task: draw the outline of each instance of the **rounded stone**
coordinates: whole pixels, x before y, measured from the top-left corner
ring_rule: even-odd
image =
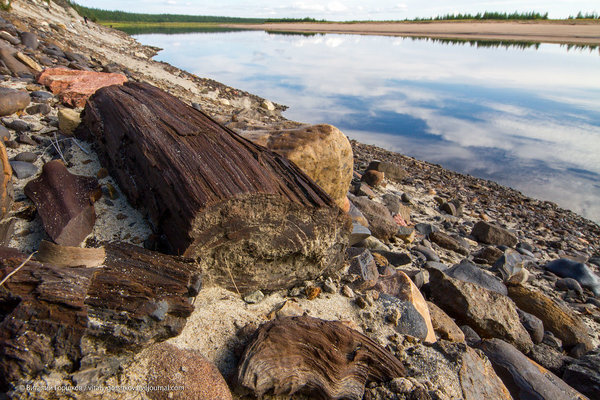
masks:
[[[30,101],[30,97],[27,92],[13,89],[0,87],[0,116],[10,115],[18,111],[25,109],[29,105]]]

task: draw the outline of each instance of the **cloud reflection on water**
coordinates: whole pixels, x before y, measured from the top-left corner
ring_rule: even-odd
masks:
[[[348,35],[317,35],[308,37],[292,35],[270,35],[263,32],[237,32],[232,33],[185,35],[144,35],[137,38],[143,43],[155,45],[165,49],[157,57],[201,76],[209,77],[289,106],[288,118],[311,123],[331,123],[340,127],[348,136],[456,170],[496,181],[516,188],[531,196],[551,200],[595,220],[600,221],[600,120],[600,57],[594,53],[545,44],[536,49],[479,48],[397,38]],[[183,43],[180,49],[172,47],[175,42]]]

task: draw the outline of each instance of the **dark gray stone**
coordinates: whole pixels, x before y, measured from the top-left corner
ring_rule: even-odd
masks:
[[[17,45],[21,43],[20,39],[14,36],[9,33],[4,31],[0,31],[0,39],[3,39],[14,45]]]
[[[33,33],[29,32],[21,32],[20,35],[21,40],[22,44],[26,47],[30,49],[35,50],[39,47],[39,42],[37,37],[38,36]]]
[[[30,93],[30,94],[32,101],[38,103],[46,103],[50,101],[55,96],[51,93],[46,91],[34,91]]]
[[[433,232],[437,232],[440,230],[435,225],[423,223],[419,223],[415,225],[415,230],[420,233],[426,236],[428,236]]]
[[[445,273],[449,276],[463,281],[472,283],[489,290],[499,293],[503,295],[507,295],[507,288],[499,279],[473,264],[467,260],[463,260],[461,263],[457,264],[445,271]]]
[[[27,114],[28,114],[32,115],[37,114],[45,115],[51,112],[51,107],[47,104],[43,103],[39,103],[34,105],[27,108],[26,110]]]
[[[398,214],[402,205],[401,199],[397,196],[391,193],[387,193],[382,196],[382,199],[384,203],[392,215]]]
[[[501,250],[496,247],[492,246],[485,246],[473,254],[474,258],[479,262],[487,264],[492,264],[498,260],[503,254],[502,250]]]
[[[534,344],[539,344],[542,342],[544,335],[544,328],[542,320],[535,316],[529,313],[527,313],[517,308],[517,313],[519,314],[519,318],[522,324],[529,333]]]
[[[459,326],[465,337],[465,341],[468,345],[472,347],[476,347],[481,341],[482,340],[481,338],[474,329],[467,325],[466,325]]]
[[[395,252],[380,250],[374,250],[373,252],[381,255],[385,257],[388,261],[391,264],[395,267],[398,267],[404,265],[410,264],[412,260],[409,254],[403,253]]]
[[[442,232],[432,232],[429,236],[430,240],[435,243],[439,246],[445,249],[453,251],[463,255],[468,255],[468,251],[459,241],[452,237]]]
[[[346,252],[350,265],[348,271],[349,274],[357,275],[358,279],[352,283],[355,289],[364,290],[375,286],[379,277],[379,273],[374,259],[371,253],[368,249],[356,248],[349,247]]]
[[[371,234],[381,240],[388,240],[395,235],[398,229],[398,225],[394,220],[388,210],[384,205],[371,200],[365,197],[356,197],[351,200],[362,213],[368,221]]]
[[[22,120],[18,119],[13,119],[15,120],[3,122],[7,128],[15,130],[17,132],[25,132],[30,130],[31,128],[30,124]]]
[[[575,360],[552,347],[543,343],[534,345],[532,351],[527,355],[533,360],[556,375],[561,376],[567,366]]]
[[[37,145],[36,141],[26,134],[21,134],[17,137],[17,141],[22,144],[30,145],[35,146]]]
[[[571,400],[581,397],[579,393],[549,371],[542,371],[536,366],[525,356],[510,344],[498,339],[491,339],[489,340],[484,340],[478,347],[483,351],[493,364],[494,368],[503,381],[510,393],[515,399],[548,400]]]
[[[545,331],[544,334],[542,342],[556,349],[561,350],[562,350],[563,342],[550,331]]]
[[[583,287],[591,290],[595,296],[600,296],[600,278],[595,274],[585,264],[564,258],[562,258],[546,264],[545,269],[552,272],[557,275],[564,278],[572,278],[578,281]]]
[[[425,263],[425,268],[433,268],[443,272],[447,270],[449,267],[446,265],[440,262],[429,261]]]
[[[583,289],[577,280],[576,280],[572,278],[561,278],[555,282],[555,288],[558,290],[562,291],[566,291],[570,290],[575,292],[578,296],[582,296],[583,294]]]
[[[11,136],[10,132],[8,130],[4,125],[0,125],[0,140],[5,141],[10,140]]]
[[[353,224],[353,228],[349,238],[349,245],[352,246],[360,242],[370,236],[371,236],[371,233],[369,229],[355,222]]]
[[[382,304],[385,309],[388,321],[395,324],[395,329],[398,333],[413,336],[423,340],[426,338],[428,330],[425,320],[411,303],[386,294],[381,294],[378,299]]]
[[[22,152],[15,156],[14,159],[16,161],[20,161],[32,163],[36,161],[38,157],[38,155],[32,152]]]
[[[411,250],[417,251],[423,254],[427,260],[428,261],[439,262],[440,260],[439,256],[435,253],[435,251],[425,246],[421,245],[417,245]]]
[[[28,162],[20,161],[10,161],[10,164],[13,170],[13,172],[17,179],[25,179],[32,176],[38,172],[38,168],[35,165]]]
[[[595,349],[567,367],[563,375],[563,380],[570,385],[591,399],[600,399],[600,349]]]

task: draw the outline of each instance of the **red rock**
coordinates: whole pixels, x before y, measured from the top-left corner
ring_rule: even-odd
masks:
[[[83,107],[87,99],[99,89],[106,86],[117,85],[121,85],[128,80],[124,75],[116,73],[106,73],[90,71],[71,70],[62,68],[50,68],[43,71],[39,77],[38,82],[47,86],[54,94],[58,94],[61,100],[64,104],[76,107]]]

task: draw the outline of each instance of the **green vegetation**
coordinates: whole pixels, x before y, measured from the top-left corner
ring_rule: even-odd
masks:
[[[9,0],[0,0],[0,10],[6,11],[10,11],[11,7],[11,1]]]
[[[488,12],[473,14],[449,14],[432,18],[416,18],[412,20],[417,22],[426,21],[460,20],[548,20],[548,12],[543,14],[532,11],[523,13],[516,12],[510,13],[492,12]]]
[[[580,11],[576,16],[569,16],[568,19],[583,19],[600,20],[600,14],[596,13],[598,12],[593,12],[584,14]]]

